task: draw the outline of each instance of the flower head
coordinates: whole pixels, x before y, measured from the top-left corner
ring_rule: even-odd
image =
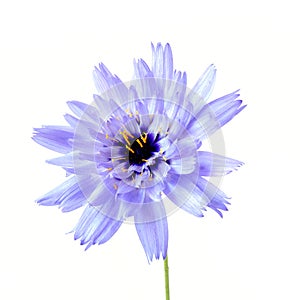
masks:
[[[159,43],[155,48],[152,44],[153,59],[151,68],[142,58],[134,62],[134,79],[128,83],[123,82],[109,71],[103,63],[94,69],[94,80],[98,93],[90,105],[75,101],[68,102],[68,106],[73,113],[64,115],[69,126],[44,126],[35,130],[33,139],[38,143],[64,155],[47,161],[48,163],[60,166],[66,170],[69,179],[36,201],[42,205],[56,205],[66,212],[85,206],[82,216],[74,229],[74,236],[88,247],[108,241],[125,221],[132,220],[148,259],[166,257],[168,241],[167,214],[178,207],[200,218],[208,206],[222,216],[221,210],[227,210],[228,198],[210,179],[222,177],[241,165],[239,161],[209,152],[200,150],[202,142],[238,114],[244,107],[237,91],[226,95],[211,102],[206,103],[214,85],[216,72],[214,65],[210,65],[191,90],[187,88],[187,73],[174,70],[172,53],[169,44],[164,47]]]

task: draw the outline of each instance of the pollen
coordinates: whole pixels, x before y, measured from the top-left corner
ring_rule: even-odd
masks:
[[[130,146],[131,144],[129,140],[129,136],[130,138],[134,138],[135,137],[131,134],[125,129],[126,130],[121,131],[120,133],[128,145]]]

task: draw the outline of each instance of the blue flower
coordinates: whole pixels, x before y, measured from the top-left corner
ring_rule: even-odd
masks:
[[[128,83],[123,82],[109,71],[103,63],[94,69],[94,79],[98,93],[90,105],[75,101],[68,102],[68,106],[73,113],[64,115],[69,126],[45,126],[35,129],[33,139],[39,144],[64,155],[47,161],[66,170],[68,178],[64,183],[37,200],[40,205],[57,206],[65,213],[86,206],[74,231],[74,237],[88,248],[92,245],[104,243],[110,239],[124,222],[133,222],[149,261],[155,258],[166,257],[168,244],[168,234],[167,215],[178,207],[198,217],[202,217],[207,206],[222,216],[221,210],[227,210],[228,198],[218,187],[218,180],[213,182],[213,178],[221,178],[241,165],[240,161],[205,151],[200,151],[202,142],[228,122],[244,108],[237,91],[226,95],[206,104],[215,82],[216,68],[210,65],[191,90],[187,88],[187,73],[174,70],[172,52],[168,43],[164,48],[159,42],[155,48],[152,44],[153,61],[151,68],[142,58],[134,62],[134,79]]]

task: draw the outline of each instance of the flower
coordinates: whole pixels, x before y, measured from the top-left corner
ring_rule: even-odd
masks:
[[[200,150],[202,142],[244,109],[237,90],[206,104],[215,82],[216,68],[210,65],[192,89],[188,90],[186,73],[174,70],[172,52],[169,43],[164,48],[159,42],[156,47],[152,45],[153,60],[151,68],[142,58],[134,62],[134,79],[126,84],[110,72],[102,62],[94,71],[94,80],[98,93],[90,105],[73,100],[67,103],[74,115],[68,114],[64,115],[69,126],[45,126],[35,129],[33,139],[39,144],[64,155],[47,161],[66,170],[68,178],[64,183],[37,200],[40,205],[57,206],[65,213],[85,206],[82,216],[73,231],[75,239],[79,239],[88,249],[91,245],[106,243],[125,221],[132,220],[149,261],[166,257],[168,244],[168,230],[167,217],[168,213],[178,207],[198,217],[202,217],[207,206],[222,215],[221,210],[227,210],[228,198],[209,178],[220,178],[243,164],[239,161],[209,152]]]

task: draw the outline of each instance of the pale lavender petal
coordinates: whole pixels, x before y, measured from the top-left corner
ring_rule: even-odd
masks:
[[[135,217],[135,223],[137,232],[144,249],[149,262],[151,262],[155,256],[156,259],[159,259],[161,255],[163,259],[167,256],[168,240],[168,228],[167,219],[165,215],[165,210],[163,205],[161,202],[157,202],[154,204],[150,204],[149,207],[147,205],[143,206],[139,213]],[[144,221],[147,220],[154,220],[156,221]]]
[[[236,160],[226,157],[209,152],[204,151],[201,151],[197,152],[198,161],[200,166],[200,168],[199,174],[202,176],[222,176],[228,174],[239,167],[243,165],[243,163],[237,160]]]
[[[67,212],[78,208],[86,204],[86,198],[82,193],[77,181],[77,178],[73,176],[63,183],[48,193],[38,199],[37,198],[37,203],[44,206],[57,206],[62,209],[63,212]]]
[[[33,140],[39,144],[51,150],[61,153],[67,153],[72,150],[72,145],[71,140],[74,136],[73,129],[69,127],[63,126],[45,126],[41,128],[34,128]]]
[[[107,215],[102,214],[100,210],[90,205],[88,205],[82,215],[77,225],[74,230],[74,239],[80,239],[81,245],[87,244],[86,249],[90,247],[91,245],[96,244],[101,244],[107,241],[112,237],[122,224],[122,221],[111,218],[106,216]]]

